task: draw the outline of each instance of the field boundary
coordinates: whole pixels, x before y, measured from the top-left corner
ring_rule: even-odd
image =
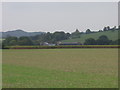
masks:
[[[7,46],[3,49],[63,49],[61,48],[65,49],[66,47],[66,49],[69,48],[67,49],[72,48],[120,48],[120,45],[62,45],[60,46]]]

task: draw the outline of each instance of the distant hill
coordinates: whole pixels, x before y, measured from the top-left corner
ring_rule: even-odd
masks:
[[[15,30],[13,31],[1,32],[0,33],[0,38],[4,37],[2,38],[4,38],[8,36],[14,36],[18,37],[25,36],[32,36],[39,35],[45,32],[26,32],[22,30]]]
[[[90,38],[94,38],[95,40],[99,38],[99,36],[104,35],[106,35],[110,40],[114,40],[113,41],[118,39],[118,31],[120,34],[120,30],[117,30],[113,31],[106,31],[93,33],[87,34],[81,34],[80,38],[70,39],[64,40],[60,42],[79,42],[84,43],[86,39]]]

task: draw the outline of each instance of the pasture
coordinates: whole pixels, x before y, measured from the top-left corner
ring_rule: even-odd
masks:
[[[98,39],[101,35],[105,35],[110,39],[108,40],[113,40],[114,41],[118,39],[119,37],[118,38],[118,33],[120,33],[120,31],[113,31],[115,32],[111,31],[108,31],[104,32],[100,32],[87,34],[82,34],[80,38],[70,39],[64,40],[61,42],[79,42],[84,43],[86,39],[90,38],[94,38],[95,40]]]
[[[118,49],[112,49],[108,48],[110,49],[16,49],[4,50],[2,51],[3,55],[2,61],[3,63],[2,67],[3,71],[2,76],[3,74],[3,79],[2,84],[3,82],[3,88],[117,88],[118,86]]]

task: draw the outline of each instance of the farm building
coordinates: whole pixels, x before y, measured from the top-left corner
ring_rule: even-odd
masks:
[[[54,46],[56,45],[51,43],[45,42],[44,43],[40,43],[40,45],[47,46]]]
[[[83,45],[79,42],[58,42],[57,45]]]

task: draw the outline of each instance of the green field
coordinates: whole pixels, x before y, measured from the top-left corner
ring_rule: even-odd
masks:
[[[3,50],[3,64],[2,69],[3,67],[3,88],[117,88],[118,86],[118,50],[116,49],[25,49],[18,50],[13,49],[9,50]]]
[[[118,32],[120,33],[120,31],[117,31],[117,30],[113,32],[113,31],[100,32],[88,34],[82,34],[80,38],[70,39],[61,41],[64,42],[79,42],[84,43],[86,39],[90,38],[94,38],[96,40],[97,39],[102,35],[106,35],[109,39],[114,41],[118,39]]]

